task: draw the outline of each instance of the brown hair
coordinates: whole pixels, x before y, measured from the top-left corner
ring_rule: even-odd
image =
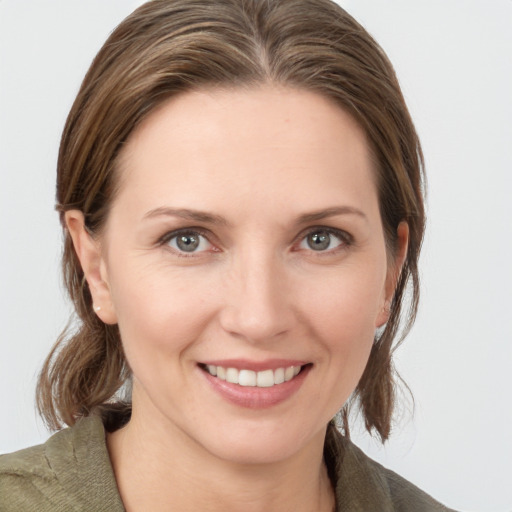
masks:
[[[78,209],[84,213],[86,226],[92,233],[99,233],[105,220],[116,189],[116,159],[131,133],[147,115],[173,95],[193,89],[220,86],[235,87],[271,83],[314,91],[333,100],[355,118],[365,131],[376,161],[381,216],[389,250],[395,249],[399,222],[407,221],[410,234],[407,257],[398,281],[387,324],[376,336],[365,371],[350,401],[340,413],[348,434],[348,410],[355,399],[363,413],[368,431],[375,429],[384,441],[389,435],[395,396],[394,374],[392,363],[393,344],[402,321],[404,335],[413,323],[419,298],[418,259],[424,230],[423,183],[423,164],[420,144],[391,64],[382,50],[365,30],[341,8],[330,0],[153,0],[140,7],[115,29],[94,60],[83,82],[65,125],[59,153],[57,180],[57,202],[62,222],[65,210]],[[117,392],[130,375],[124,356],[117,326],[104,325],[92,310],[91,296],[69,234],[65,229],[63,264],[64,279],[78,316],[76,328],[64,330],[46,361],[38,382],[38,408],[51,428],[74,424],[77,418],[88,415],[97,407],[115,408]],[[408,282],[412,286],[408,311],[401,310]]]

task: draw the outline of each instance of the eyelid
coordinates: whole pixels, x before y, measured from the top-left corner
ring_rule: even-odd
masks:
[[[179,234],[196,233],[201,235],[208,239],[208,234],[203,228],[195,227],[184,227],[169,231],[157,239],[157,243],[165,243]]]

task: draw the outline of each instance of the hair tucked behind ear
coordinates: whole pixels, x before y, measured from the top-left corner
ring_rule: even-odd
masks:
[[[392,350],[401,320],[405,319],[404,334],[413,322],[419,297],[418,269],[417,265],[424,227],[422,155],[419,142],[392,67],[384,53],[367,32],[342,9],[330,0],[154,0],[143,5],[117,27],[95,58],[84,80],[67,120],[62,137],[57,170],[57,202],[62,221],[65,210],[77,209],[83,212],[87,229],[95,236],[100,236],[119,181],[118,157],[129,136],[142,120],[169,98],[182,92],[213,87],[249,87],[264,84],[273,84],[317,92],[350,113],[364,130],[374,156],[381,214],[390,260],[397,250],[397,228],[403,220],[409,225],[409,241],[407,254],[391,305],[389,322],[376,338],[367,367],[354,393],[363,412],[368,430],[376,430],[384,441],[389,435],[395,396]],[[92,309],[91,296],[66,229],[63,262],[64,280],[76,310],[76,323],[62,334],[43,367],[38,384],[39,411],[53,429],[72,424],[81,416],[90,414],[99,407],[105,410],[119,402],[115,395],[131,373],[125,360],[117,327],[102,324]],[[401,312],[403,296],[409,283],[412,297],[408,311]],[[347,434],[349,403],[341,412]]]

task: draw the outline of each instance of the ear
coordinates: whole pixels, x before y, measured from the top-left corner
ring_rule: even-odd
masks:
[[[391,311],[391,305],[393,297],[401,272],[404,263],[407,255],[409,236],[409,229],[408,225],[405,221],[401,221],[397,229],[397,249],[393,259],[388,266],[388,272],[386,278],[385,291],[385,295],[382,309],[377,318],[376,327],[382,327],[389,319]]]
[[[98,317],[106,324],[117,324],[117,318],[112,301],[106,268],[99,241],[92,236],[86,228],[84,218],[83,212],[76,210],[70,210],[65,213],[65,220],[68,231],[72,239],[75,251],[79,260],[90,290],[93,301],[93,308]]]

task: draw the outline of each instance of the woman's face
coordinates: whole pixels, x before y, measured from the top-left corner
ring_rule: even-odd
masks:
[[[101,240],[97,282],[90,278],[92,293],[101,318],[108,323],[118,322],[126,356],[134,376],[133,403],[134,417],[222,458],[251,463],[280,460],[323,438],[326,425],[352,393],[366,365],[376,328],[387,320],[385,302],[392,294],[394,282],[387,258],[371,156],[363,132],[349,115],[322,97],[310,92],[268,86],[251,90],[221,90],[187,93],[175,98],[148,117],[130,138],[120,158],[120,190],[114,201]]]

